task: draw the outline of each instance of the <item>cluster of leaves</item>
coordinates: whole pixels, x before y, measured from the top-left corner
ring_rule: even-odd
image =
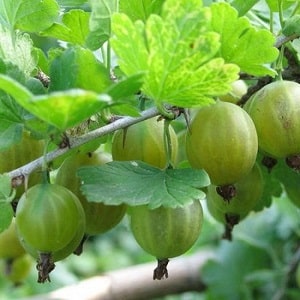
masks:
[[[105,108],[123,102],[126,97],[134,94],[141,87],[143,92],[157,104],[164,103],[186,107],[197,106],[213,101],[212,96],[227,92],[230,88],[230,83],[237,78],[239,69],[254,75],[275,74],[263,65],[276,59],[277,52],[273,46],[274,40],[271,34],[264,30],[256,30],[246,18],[239,18],[236,11],[226,3],[215,4],[211,8],[203,7],[199,1],[167,1],[163,7],[155,1],[143,1],[144,8],[139,15],[137,10],[131,8],[142,6],[127,5],[125,1],[120,1],[120,13],[115,13],[118,6],[116,1],[90,1],[88,11],[83,9],[65,9],[58,15],[65,5],[79,5],[71,1],[58,3],[52,0],[35,3],[24,1],[1,2],[1,18],[2,22],[1,39],[1,59],[2,63],[1,88],[26,110],[27,114],[16,113],[19,119],[12,124],[7,124],[1,131],[12,130],[18,123],[24,123],[29,114],[43,122],[62,130],[72,127]],[[127,80],[120,91],[120,82],[114,83],[109,79],[110,55],[107,48],[106,62],[98,60],[92,51],[105,50],[104,43],[109,41],[112,45],[123,73],[122,80]],[[66,48],[56,47],[45,53],[34,45],[33,38],[37,36],[50,37],[68,44]],[[50,76],[50,85],[47,90],[38,82],[32,80],[39,69]],[[249,49],[250,40],[265,41],[257,46]],[[221,29],[226,20],[231,20],[231,26],[225,31]],[[228,54],[229,45],[238,41],[233,53]],[[127,112],[122,105],[121,113]],[[245,57],[245,51],[252,54]],[[160,15],[150,13],[159,11]],[[230,42],[226,36],[231,36]]]

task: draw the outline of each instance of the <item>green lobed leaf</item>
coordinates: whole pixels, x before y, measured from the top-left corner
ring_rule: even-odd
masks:
[[[33,98],[33,94],[26,88],[15,80],[8,76],[1,74],[0,75],[0,90],[4,91],[18,101],[20,104],[29,102]]]
[[[115,83],[110,86],[106,91],[107,94],[112,97],[114,103],[110,107],[110,113],[117,115],[123,115],[134,116],[136,117],[140,115],[140,111],[138,106],[137,95],[143,83],[143,74],[137,74],[126,78],[122,78]]]
[[[11,223],[13,216],[13,210],[10,203],[6,202],[0,202],[0,233],[6,229],[8,228]]]
[[[265,0],[267,3],[267,4],[272,12],[279,12],[280,10],[280,5],[282,5],[282,9],[284,10],[291,6],[292,5],[296,2],[300,1],[298,0]]]
[[[124,0],[120,0],[119,5],[119,11],[129,16],[132,21],[141,20],[145,22],[150,15],[150,14],[154,13],[159,14],[161,10],[162,6],[164,2],[163,0],[130,0],[132,1]]]
[[[49,74],[49,67],[48,52],[46,55],[46,52],[41,48],[34,47],[33,51],[35,56],[36,58],[37,56],[37,69],[45,74]],[[37,37],[38,41],[40,41],[44,39],[44,38]],[[52,40],[51,43],[52,43],[51,45],[58,42]],[[47,43],[49,45],[48,41],[50,41],[50,39],[48,39]],[[36,44],[38,43],[37,41]],[[38,74],[33,74],[36,75]]]
[[[124,203],[132,206],[148,204],[150,208],[155,208],[160,206],[175,207],[183,205],[191,202],[195,199],[202,199],[206,196],[199,188],[209,185],[209,179],[207,175],[203,170],[185,169],[170,169],[162,170],[139,161],[114,161],[98,167],[96,166],[83,167],[79,169],[77,173],[83,183],[81,190],[88,200],[94,202],[102,202],[106,204],[117,205]]]
[[[98,112],[109,104],[111,99],[108,95],[102,94],[97,94],[93,92],[79,89],[71,89],[63,92],[54,92],[47,95],[42,95],[34,96],[31,101],[20,103],[20,104],[37,117],[63,131],[66,129],[77,125],[92,115]]]
[[[300,15],[298,14],[297,14],[288,19],[284,22],[284,25],[282,29],[282,33],[287,36],[294,35],[294,34],[299,35],[300,35]]]
[[[267,66],[266,64],[275,61],[278,55],[278,50],[274,47],[275,39],[270,31],[262,29],[257,29],[251,25],[249,20],[245,17],[238,17],[238,12],[227,3],[216,3],[211,5],[212,19],[212,26],[214,30],[220,34],[221,40],[220,39],[221,44],[220,53],[226,62],[237,64],[243,72],[257,76],[269,75],[274,76],[276,75],[276,71]]]
[[[1,114],[0,117],[0,151],[3,150],[7,149],[14,144],[20,140],[22,135],[23,125],[19,123],[10,121],[8,120],[3,120]]]
[[[117,11],[118,4],[118,0],[91,0],[89,1],[91,8],[91,15],[90,19],[89,26],[91,33],[89,39],[93,40],[98,39],[98,43],[97,48],[100,48],[103,44],[105,42],[110,38],[111,34],[111,17],[113,13]],[[92,49],[95,50],[95,48]]]
[[[89,33],[89,23],[90,13],[79,9],[73,9],[64,14],[62,17],[61,23],[55,23],[50,27],[42,32],[41,33],[42,36],[47,36],[55,38],[76,45],[85,46],[86,39]]]
[[[59,15],[59,6],[55,0],[42,0],[44,1],[36,0],[23,0],[18,8],[16,18],[16,22],[15,27],[23,31],[32,32],[38,32],[43,30],[51,26],[57,19]]]
[[[134,23],[124,14],[114,14],[112,17],[112,29],[115,35],[116,35],[111,41],[114,50],[117,54],[119,56],[118,61],[120,67],[125,74],[129,76],[140,73],[146,72],[148,68],[148,51],[143,34],[144,29],[144,25],[140,20]]]
[[[163,102],[184,107],[200,106],[212,101],[212,97],[229,91],[231,82],[237,79],[239,68],[232,64],[226,64],[222,58],[215,57],[220,46],[218,35],[210,27],[210,12],[208,8],[203,8],[201,2],[196,0],[190,1],[186,0],[182,1],[167,0],[164,4],[161,16],[151,14],[145,24],[140,21],[132,22],[129,17],[123,14],[114,15],[112,19],[112,28],[115,35],[110,41],[118,57],[121,70],[128,76],[145,71],[144,84],[142,90],[146,95],[155,100],[158,105]]]
[[[79,88],[97,92],[100,93],[104,91],[111,83],[109,73],[105,67],[95,56],[91,50],[77,46],[75,47],[71,47],[63,52],[58,54],[51,64],[50,69],[50,74],[51,82],[49,87],[49,91],[59,91],[74,88]]]
[[[11,1],[4,0],[0,0],[0,22],[12,31],[13,28],[17,28],[24,31],[33,32],[38,32],[52,25],[53,22],[55,21],[59,14],[59,6],[55,0],[10,0]]]
[[[238,15],[241,16],[245,15],[259,0],[234,0],[231,2],[231,6],[232,6],[238,11]]]
[[[23,84],[24,82],[25,84],[26,79],[25,75],[23,71],[19,69],[19,67],[13,63],[9,61],[4,58],[0,58],[0,74],[4,74],[10,77]]]
[[[63,130],[76,125],[87,118],[96,113],[108,105],[110,105],[111,99],[107,94],[98,94],[94,92],[80,89],[72,89],[62,92],[53,92],[49,94],[39,95],[34,95],[27,89],[16,81],[9,77],[0,74],[0,88],[10,95],[24,108],[38,118],[52,125],[61,130]]]
[[[29,35],[18,32],[13,37],[10,32],[6,30],[2,30],[0,25],[0,57],[6,64],[10,63],[18,67],[18,69],[22,71],[26,77],[29,77],[35,68],[37,64],[37,56],[34,54],[32,41]]]
[[[1,68],[1,59],[0,61],[0,74],[3,72],[9,76],[3,78],[0,85],[2,89],[8,92],[0,91],[0,151],[8,148],[12,145],[20,141],[24,127],[32,131],[29,125],[36,121],[41,125],[41,120],[35,117],[27,111],[18,103],[17,103],[13,97],[24,97],[24,101],[31,98],[33,94],[45,94],[45,89],[39,80],[31,77],[25,82],[19,73],[19,69],[10,64],[6,64],[7,70]],[[48,127],[48,124],[43,124],[43,127]],[[17,82],[21,82],[25,84],[25,86]],[[11,79],[17,80],[15,82]],[[39,125],[39,132],[41,128]]]
[[[123,99],[127,97],[137,93],[141,87],[143,83],[143,75],[145,74],[135,74],[135,75],[122,79],[109,87],[107,90],[107,92],[114,100]]]
[[[11,179],[9,175],[7,174],[0,174],[0,202],[10,202],[12,193],[11,183]]]
[[[8,148],[12,145],[16,143],[21,140],[23,127],[22,121],[22,117],[23,111],[17,104],[13,99],[4,96],[0,98],[0,151]]]

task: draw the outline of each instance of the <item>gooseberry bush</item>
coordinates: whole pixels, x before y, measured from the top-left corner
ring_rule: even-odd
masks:
[[[32,265],[36,265],[36,282],[41,283],[50,282],[57,265],[70,257],[80,260],[88,245],[112,231],[121,223],[125,225],[137,247],[158,261],[150,280],[173,279],[167,268],[174,258],[207,247],[216,257],[207,261],[199,272],[205,290],[194,299],[299,299],[300,225],[300,2],[295,0],[234,0],[230,1],[190,0],[43,0],[0,0],[0,259],[4,262],[6,278],[16,284],[25,279]]]

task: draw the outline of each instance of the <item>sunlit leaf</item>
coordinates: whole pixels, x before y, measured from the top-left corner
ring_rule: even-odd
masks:
[[[28,111],[40,119],[62,130],[64,130],[77,124],[99,111],[103,108],[111,104],[111,98],[105,94],[98,94],[94,92],[80,89],[72,89],[62,92],[55,92],[43,95],[34,95],[27,89],[9,77],[0,74],[0,88],[10,95],[23,107]]]
[[[52,25],[52,24],[57,18],[59,14],[59,6],[55,0],[42,0],[44,1],[36,0],[0,0],[0,22],[11,30],[15,27],[24,31],[34,32],[38,32]]]
[[[144,21],[148,18],[150,14],[155,13],[160,13],[164,0],[130,0],[132,1],[124,0],[120,0],[119,7],[119,11],[129,16],[132,21],[140,20]]]
[[[112,45],[115,51],[119,55],[118,61],[121,68],[124,73],[129,76],[138,73],[142,73],[147,71],[148,67],[148,50],[146,46],[143,34],[144,28],[144,24],[138,20],[135,24],[124,14],[115,14],[112,18],[112,29],[117,36],[111,40]]]
[[[226,64],[222,58],[216,56],[220,47],[219,35],[212,31],[210,24],[210,12],[207,8],[203,8],[201,2],[195,0],[191,1],[183,1],[167,0],[164,4],[161,16],[151,14],[145,24],[138,20],[134,23],[125,14],[118,14],[113,16],[112,28],[115,35],[111,41],[113,47],[119,59],[120,68],[127,75],[132,75],[136,73],[145,72],[144,84],[142,88],[143,92],[158,103],[167,103],[184,107],[200,106],[212,101],[212,97],[229,91],[231,82],[237,79],[239,68],[232,64]]]
[[[79,47],[71,47],[63,52],[58,54],[56,58],[52,62],[50,68],[51,83],[49,89],[51,91],[58,91],[76,88],[84,89],[100,93],[104,91],[111,83],[108,70],[104,66],[95,56],[92,51],[78,46]]]
[[[217,3],[211,5],[212,17],[212,25],[214,30],[220,34],[221,40],[221,46],[220,53],[226,62],[237,64],[243,72],[253,75],[260,76],[268,75],[275,76],[276,72],[265,64],[275,61],[278,55],[278,50],[274,47],[275,39],[271,32],[263,29],[259,30],[252,26],[246,17],[238,17],[238,12],[227,3]]]
[[[33,97],[32,100],[26,103],[21,103],[26,109],[39,118],[56,127],[62,130],[69,128],[78,124],[87,118],[99,111],[110,103],[110,98],[106,95],[100,95],[93,92],[76,89],[72,89],[64,92],[54,92],[47,95],[42,95]]]
[[[45,30],[40,34],[43,36],[47,36],[51,37],[77,45],[85,46],[86,39],[89,32],[89,23],[90,13],[79,9],[75,9],[69,11],[63,15],[61,23],[55,23],[49,28]]]
[[[89,1],[91,8],[91,15],[90,19],[89,26],[91,33],[90,39],[94,41],[97,37],[98,41],[98,48],[100,48],[103,44],[105,42],[110,38],[111,34],[111,17],[113,13],[117,11],[118,4],[118,0],[91,0]]]
[[[25,75],[25,76],[29,77],[32,72],[35,68],[37,64],[37,58],[34,54],[33,49],[33,44],[31,39],[28,34],[20,33],[16,33],[13,37],[10,32],[6,30],[2,30],[0,26],[0,58],[6,63],[10,63],[18,67]]]
[[[18,9],[16,19],[16,23],[15,27],[24,31],[31,32],[38,32],[47,28],[51,26],[57,19],[59,15],[59,6],[55,0],[42,0],[44,1],[36,0],[22,0]]]

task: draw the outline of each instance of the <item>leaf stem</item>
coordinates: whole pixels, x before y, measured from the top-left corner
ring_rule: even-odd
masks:
[[[274,17],[273,13],[270,9],[270,32],[273,33],[274,33],[274,25],[273,27]]]
[[[165,119],[164,122],[164,140],[165,150],[167,157],[167,168],[173,168],[172,161],[172,143],[170,133],[170,126],[171,120],[169,119]]]
[[[280,54],[277,61],[276,67],[277,73],[278,71],[278,77],[277,75],[278,80],[282,80],[283,63],[284,53],[285,46],[283,44],[280,49]]]
[[[49,174],[48,165],[46,158],[48,150],[48,145],[49,147],[50,140],[48,140],[45,145],[44,148],[42,159],[41,165],[42,171],[41,169],[42,175],[42,182],[45,183],[50,183],[50,178]]]
[[[110,72],[111,68],[111,48],[110,43],[111,42],[107,41],[106,54],[106,66],[108,71]]]
[[[278,0],[279,17],[279,21],[280,21],[281,28],[283,28],[284,24],[283,9],[283,2],[282,0]]]
[[[100,49],[101,54],[103,63],[105,65],[107,65],[107,61],[106,54],[104,50],[103,45]]]

